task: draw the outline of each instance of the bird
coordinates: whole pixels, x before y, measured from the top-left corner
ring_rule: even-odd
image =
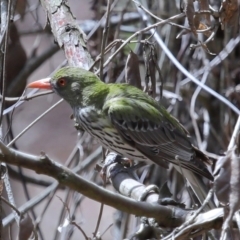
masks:
[[[191,139],[187,131],[179,121],[175,118],[157,101],[139,89],[126,83],[118,84],[114,83],[108,84],[100,80],[94,73],[78,67],[71,67],[67,66],[60,69],[55,72],[52,77],[42,79],[31,83],[27,86],[28,88],[51,89],[69,103],[73,110],[73,115],[80,127],[99,141],[103,147],[130,159],[139,161],[152,162],[166,168],[168,167],[168,163],[172,163],[175,168],[187,178],[198,198],[200,202],[203,202],[206,196],[206,192],[201,190],[204,184],[201,177],[205,177],[213,182],[213,177],[206,166],[213,164],[210,159],[192,144]]]

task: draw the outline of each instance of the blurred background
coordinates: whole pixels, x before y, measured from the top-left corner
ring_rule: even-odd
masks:
[[[187,10],[181,1],[175,0],[167,1],[141,1],[143,6],[160,19],[150,16],[146,11],[141,12],[132,1],[113,1],[110,16],[110,25],[106,45],[117,39],[125,39],[146,26],[187,11],[187,17],[177,18],[173,24],[164,24],[154,29],[155,35],[151,32],[142,32],[138,34],[132,43],[127,44],[107,67],[103,71],[103,81],[108,82],[124,82],[127,68],[133,69],[134,78],[130,78],[130,84],[137,85],[161,102],[187,129],[192,137],[193,142],[203,151],[219,155],[226,151],[237,117],[235,113],[218,99],[195,85],[176,67],[159,45],[155,37],[158,34],[176,59],[193,75],[209,87],[228,99],[234,106],[239,107],[239,85],[240,81],[239,38],[234,42],[230,41],[239,35],[238,8],[229,15],[216,15],[221,6],[221,1],[201,1],[210,4],[211,9],[197,0],[192,10]],[[9,42],[6,62],[7,82],[6,97],[16,97],[21,95],[27,83],[48,76],[65,61],[64,52],[58,48],[53,36],[44,11],[39,1],[35,0],[17,0],[14,21],[9,30]],[[77,166],[93,153],[91,163],[80,174],[102,186],[102,181],[97,172],[93,170],[97,161],[102,158],[98,143],[86,134],[83,136],[78,133],[71,118],[72,109],[63,101],[27,131],[12,146],[26,153],[39,155],[42,150],[52,159],[64,164],[68,159],[72,159],[71,167]],[[72,226],[64,227],[68,214],[63,202],[69,206],[71,215],[87,234],[91,238],[97,223],[100,204],[60,186],[56,192],[52,191],[39,203],[35,205],[29,213],[32,219],[37,219],[39,223],[38,234],[40,239],[84,239],[81,233]],[[93,60],[100,54],[104,19],[107,7],[107,0],[81,1],[69,0],[69,7],[82,29],[87,35],[91,32],[90,37],[86,43]],[[10,141],[40,115],[60,99],[56,94],[50,94],[29,100],[20,105],[4,118],[5,125],[4,130],[6,144]],[[40,175],[28,170],[10,166],[9,173],[16,206],[20,207],[33,198],[38,198],[46,192],[47,187],[53,183],[53,179]],[[138,222],[134,217],[105,206],[99,228],[100,235],[104,233],[102,239],[123,239],[136,230]],[[155,166],[150,168],[144,180],[146,184],[154,183],[160,187],[168,178],[168,187],[176,200],[191,206],[191,199],[184,187],[184,182],[181,176],[170,168],[168,171]],[[115,51],[120,44],[119,40],[105,56],[105,61]],[[9,240],[8,232],[10,220],[6,218],[8,225],[4,230],[4,239]],[[3,204],[3,213],[6,217],[11,212],[8,206]],[[136,55],[132,63],[128,61],[131,49]],[[11,230],[13,236],[18,235],[13,223]],[[11,102],[6,102],[6,109],[11,106]],[[143,13],[149,17],[143,19]],[[202,10],[205,14],[197,14]],[[114,191],[109,184],[108,189]],[[26,93],[32,92],[28,89]],[[163,84],[163,93],[161,88]]]

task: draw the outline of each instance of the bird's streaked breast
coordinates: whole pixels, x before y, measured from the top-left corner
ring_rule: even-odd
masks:
[[[140,161],[144,160],[148,160],[144,155],[134,148],[129,145],[130,144],[125,143],[115,128],[113,128],[111,123],[109,119],[105,118],[93,108],[88,107],[83,109],[75,110],[75,116],[79,123],[81,127],[91,135],[97,139],[98,139],[101,144],[106,148],[110,150],[118,153],[126,157]]]

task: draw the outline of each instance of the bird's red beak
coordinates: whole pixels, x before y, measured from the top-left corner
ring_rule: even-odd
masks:
[[[52,90],[51,84],[50,83],[50,79],[52,78],[43,78],[45,79],[38,80],[31,83],[27,85],[27,88],[37,88],[41,89]]]

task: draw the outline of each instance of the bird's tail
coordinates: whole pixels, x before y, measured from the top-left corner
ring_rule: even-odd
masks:
[[[181,168],[177,165],[173,164],[174,168],[188,180],[188,182],[196,196],[202,205],[207,196],[210,189],[207,186],[204,182],[202,178],[202,177],[195,173],[183,168],[179,169]],[[210,200],[206,206],[205,209],[208,210],[216,208],[216,205],[212,199],[210,199]]]

